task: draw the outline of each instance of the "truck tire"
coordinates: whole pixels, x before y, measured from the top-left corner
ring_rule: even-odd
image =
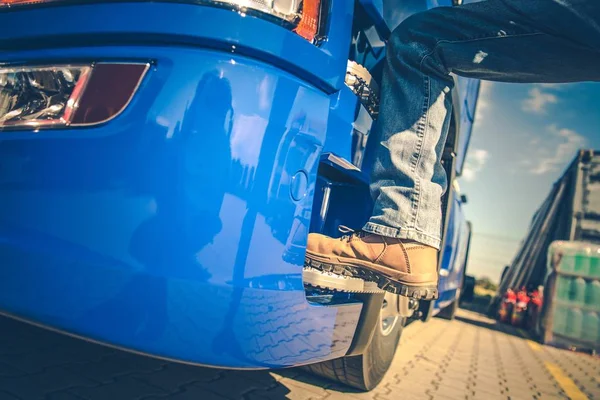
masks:
[[[460,298],[460,294],[461,290],[457,289],[456,295],[454,301],[449,305],[439,312],[437,316],[443,319],[450,320],[454,320],[456,315],[456,313],[459,307]]]
[[[382,320],[373,334],[373,338],[363,354],[359,355],[344,357],[306,366],[305,368],[312,373],[341,383],[363,391],[369,391],[375,388],[381,381],[392,363],[400,337],[406,322],[405,318],[398,317],[392,326],[385,326]]]
[[[474,293],[475,279],[473,276],[469,276],[465,275],[465,280],[463,284],[462,290],[459,302],[459,307],[464,303],[472,303],[474,299]]]

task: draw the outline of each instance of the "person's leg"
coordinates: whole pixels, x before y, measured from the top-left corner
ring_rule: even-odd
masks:
[[[378,124],[381,144],[377,150],[372,175],[372,190],[376,200],[372,218],[365,227],[366,231],[392,237],[415,240],[436,248],[440,246],[441,208],[440,198],[446,187],[446,175],[440,163],[440,159],[450,120],[452,79],[449,73],[482,79],[509,82],[568,82],[600,79],[600,52],[577,44],[568,39],[542,32],[534,25],[537,21],[523,15],[515,10],[519,3],[525,3],[528,10],[533,13],[537,4],[545,25],[551,17],[543,8],[551,8],[552,0],[536,0],[520,1],[492,0],[460,7],[435,9],[411,17],[394,32],[388,45],[388,56],[382,84],[381,112]],[[562,20],[562,15],[556,14],[555,19]],[[600,43],[600,31],[595,35]]]
[[[598,50],[541,29],[548,21],[539,22],[519,11],[515,0],[490,0],[458,7],[438,8],[410,17],[395,30],[390,38],[382,85],[380,113],[375,140],[379,142],[372,171],[372,190],[375,200],[373,215],[360,234],[345,239],[333,239],[317,234],[310,234],[307,249],[307,265],[381,281],[383,285],[391,283],[390,290],[409,295],[429,298],[435,295],[437,276],[436,252],[441,243],[441,197],[447,187],[446,176],[440,161],[450,121],[452,79],[450,73],[476,78],[508,82],[563,82],[600,80],[600,54]],[[551,20],[553,16],[546,11],[553,0],[527,0],[527,7],[535,4],[546,12],[540,14]],[[554,16],[557,20],[563,17],[558,13]]]

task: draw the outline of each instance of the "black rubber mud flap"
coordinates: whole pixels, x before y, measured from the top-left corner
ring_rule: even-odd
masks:
[[[351,356],[364,353],[365,349],[369,346],[380,321],[380,313],[385,295],[385,293],[380,293],[376,294],[358,294],[354,297],[363,302],[363,306],[355,334],[347,356]]]

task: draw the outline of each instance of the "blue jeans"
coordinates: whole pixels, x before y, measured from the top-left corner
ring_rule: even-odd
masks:
[[[372,170],[371,189],[375,202],[372,216],[363,229],[379,235],[413,240],[440,249],[442,223],[441,198],[447,187],[446,174],[441,164],[441,157],[450,123],[453,80],[450,74],[502,82],[551,83],[600,80],[600,0],[489,0],[456,7],[440,7],[413,16],[404,21],[391,35],[382,81],[380,115],[375,133],[378,143]]]

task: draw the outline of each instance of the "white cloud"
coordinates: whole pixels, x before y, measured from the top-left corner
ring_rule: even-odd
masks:
[[[491,100],[493,85],[494,83],[490,81],[481,81],[477,101],[475,117],[476,121],[480,122],[484,119],[487,112],[491,107],[492,102]]]
[[[522,102],[522,110],[526,112],[537,114],[546,114],[548,105],[558,103],[558,97],[554,94],[544,91],[538,87],[533,87],[529,92],[529,97]]]
[[[478,172],[482,170],[490,156],[488,151],[483,149],[472,149],[468,154],[462,173],[462,177],[467,181],[470,182],[474,181]]]
[[[573,130],[564,128],[559,128],[555,125],[549,125],[548,130],[549,134],[547,139],[536,143],[536,149],[532,152],[533,156],[531,160],[523,160],[522,165],[527,168],[531,174],[540,175],[560,170],[575,156],[577,150],[585,146],[586,142],[585,138]]]

